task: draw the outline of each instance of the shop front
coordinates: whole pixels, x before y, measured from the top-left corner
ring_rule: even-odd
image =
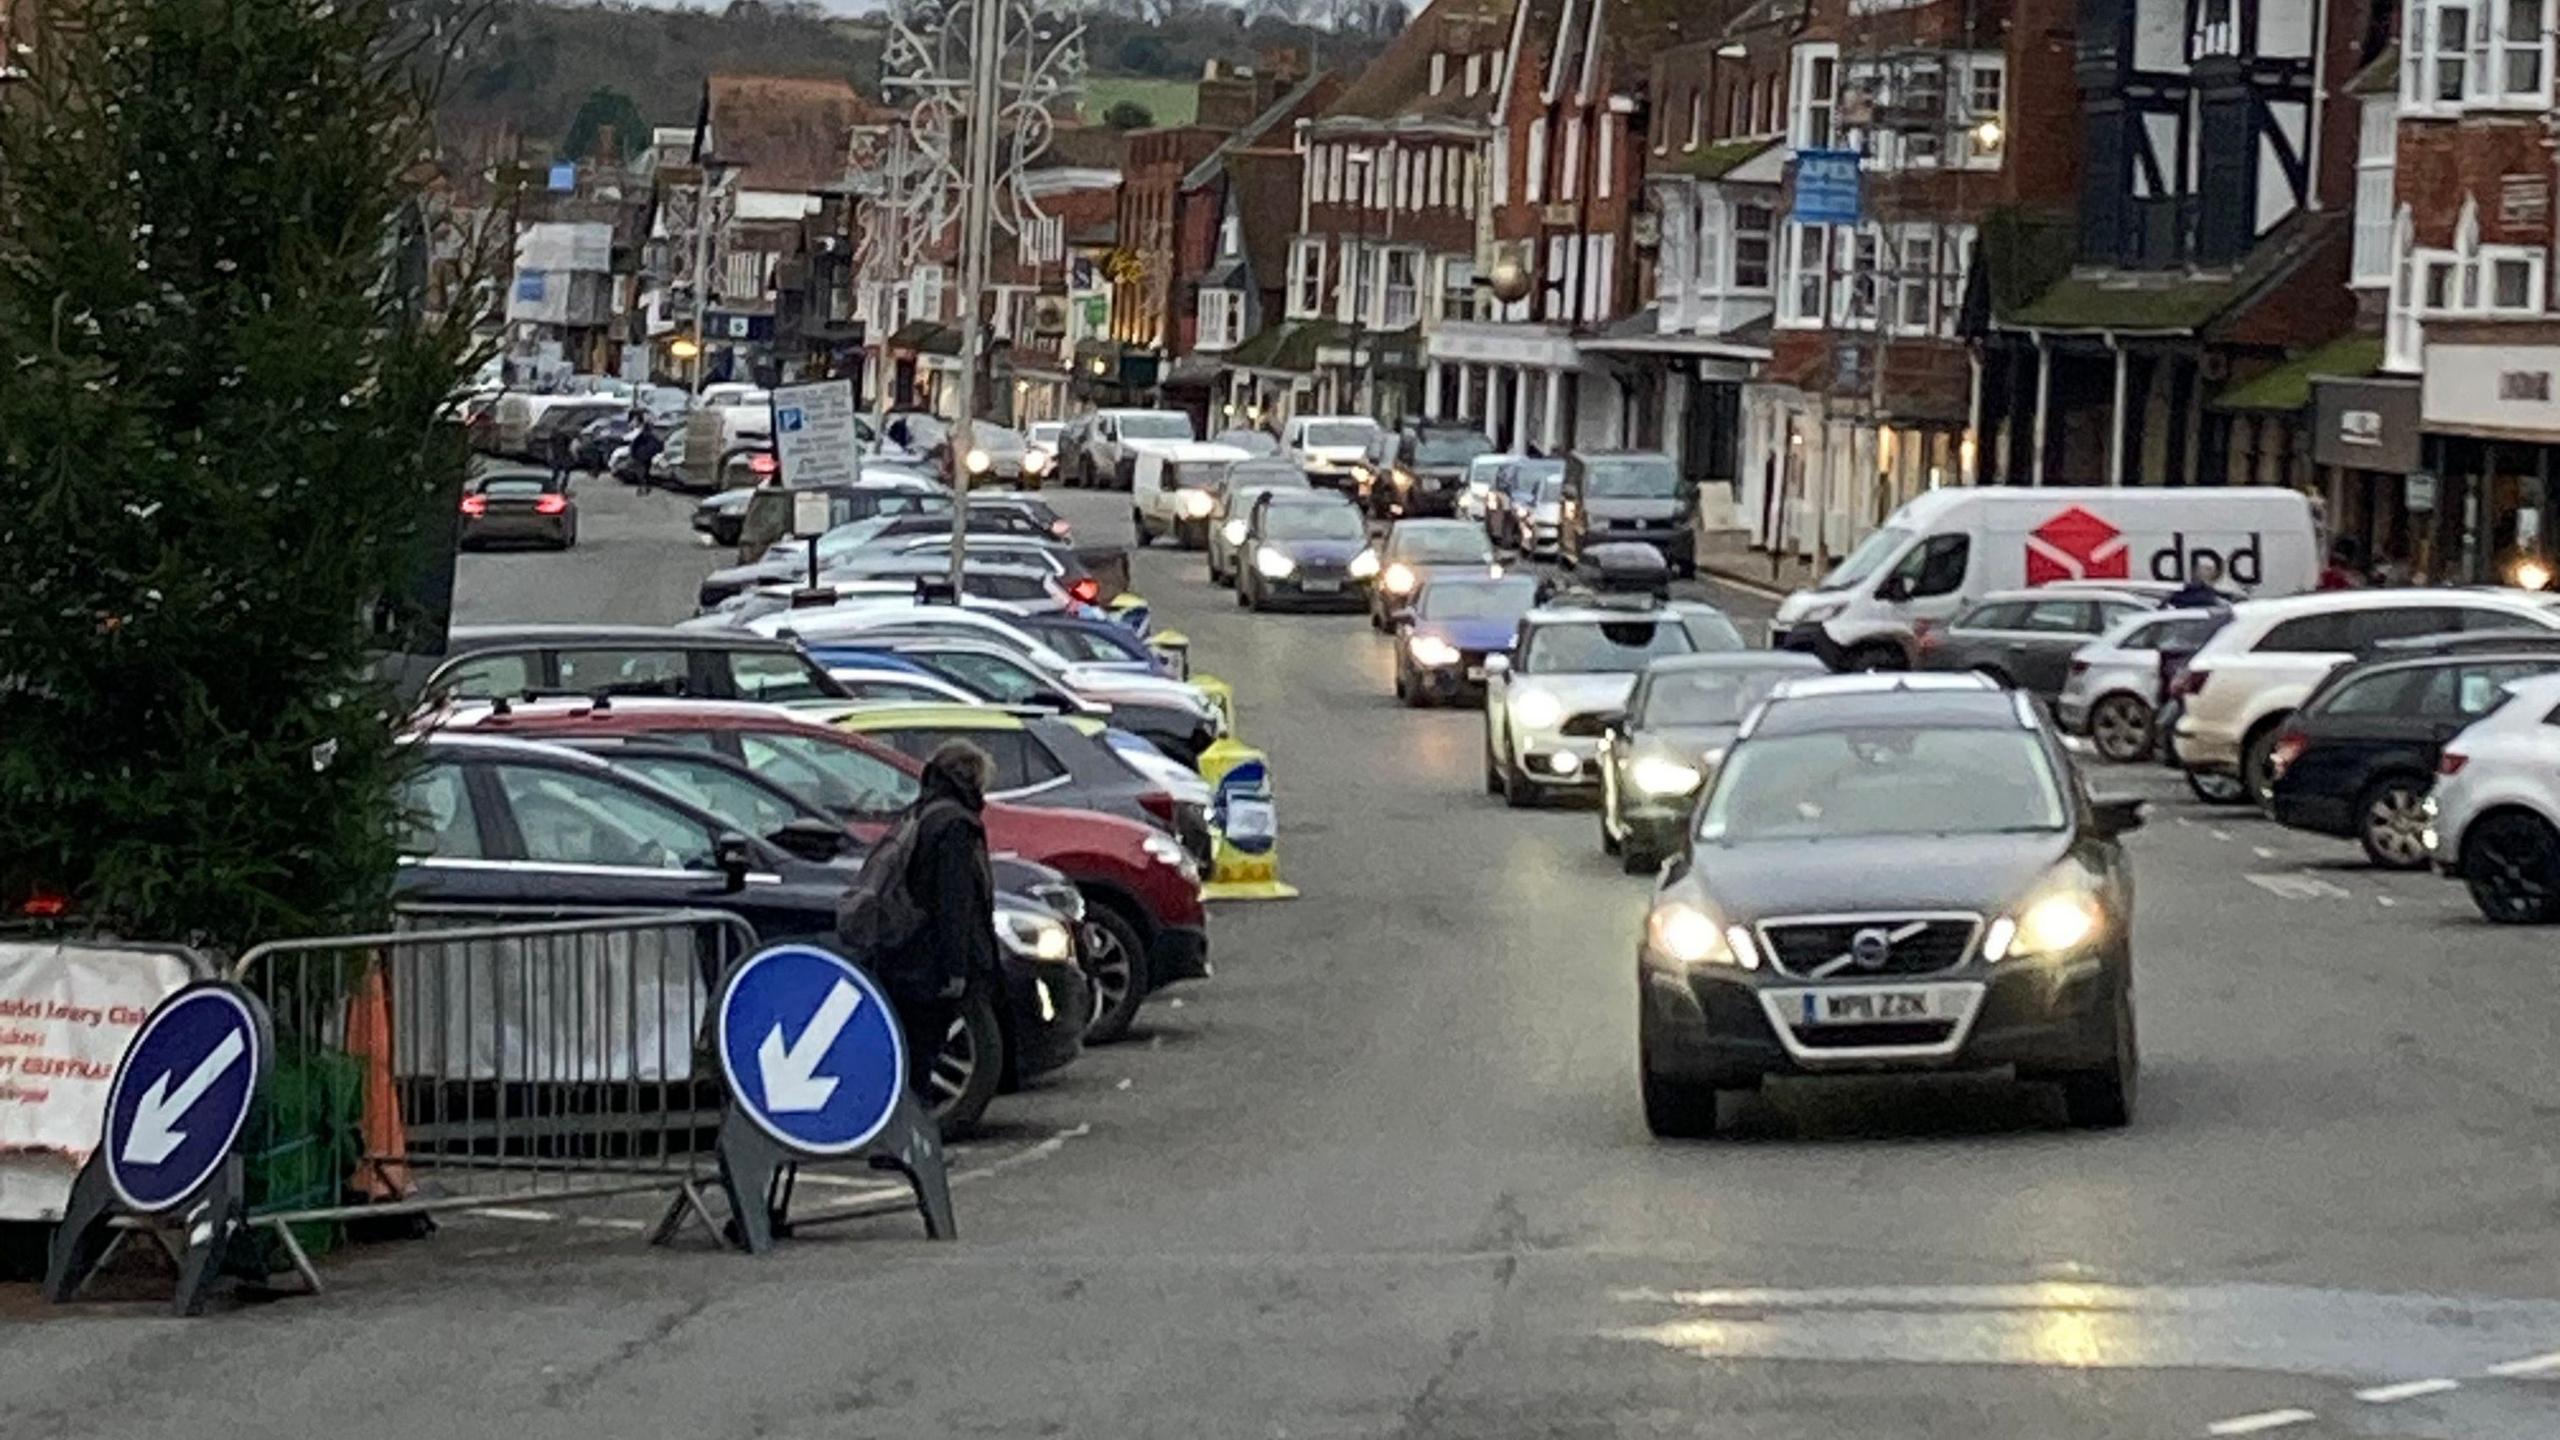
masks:
[[[2560,467],[2560,321],[2429,321],[2421,387],[2422,468],[2412,475],[2411,510],[2420,497],[2433,502],[2420,525],[2422,549],[2412,557],[2412,575],[2448,582],[2549,586],[2554,569],[2553,490]]]
[[[2311,381],[2312,458],[2326,502],[2329,535],[2352,543],[2361,563],[2394,577],[2411,573],[2422,544],[2432,555],[2433,477],[2417,478],[2423,468],[2421,386],[2415,378],[2354,379],[2317,377]]]

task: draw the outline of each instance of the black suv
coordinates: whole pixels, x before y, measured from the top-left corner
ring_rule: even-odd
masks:
[[[1409,419],[1373,441],[1361,464],[1358,482],[1361,502],[1374,519],[1454,515],[1472,461],[1495,448],[1482,430],[1468,423]]]
[[[1664,868],[1639,941],[1640,1078],[1647,1123],[1658,1136],[1706,1137],[1718,1129],[1720,1092],[1756,1089],[1766,1075],[2013,1068],[2021,1079],[2059,1082],[2069,1120],[2083,1127],[2123,1126],[2132,1115],[2138,1066],[2132,980],[2132,873],[2118,837],[2141,824],[2138,800],[2096,800],[2031,700],[1974,675],[1872,675],[1783,681],[1744,723],[1707,785],[1676,861]]]
[[[1694,526],[1697,500],[1694,486],[1681,478],[1668,455],[1648,452],[1574,452],[1566,457],[1559,539],[1560,554],[1568,565],[1579,566],[1587,552],[1610,544],[1639,544],[1659,550],[1672,573],[1684,579],[1696,573]]]

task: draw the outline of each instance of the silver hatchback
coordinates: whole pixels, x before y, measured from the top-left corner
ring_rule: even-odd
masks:
[[[2228,613],[2204,609],[2179,609],[2127,615],[2075,653],[2055,705],[2055,717],[2066,733],[2087,736],[2103,757],[2120,763],[2138,760],[2149,754],[2155,742],[2155,718],[2165,698],[2162,652],[2192,653],[2225,619]]]

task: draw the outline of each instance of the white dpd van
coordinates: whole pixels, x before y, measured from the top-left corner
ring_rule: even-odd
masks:
[[[2221,588],[2260,598],[2298,593],[2315,585],[2322,559],[2309,500],[2297,491],[2274,487],[2144,489],[1987,487],[1937,490],[1904,504],[1813,588],[1792,593],[1777,612],[1772,641],[1781,648],[1814,651],[1835,668],[1903,667],[1910,662],[1917,621],[1944,622],[1985,594],[2061,581],[2184,581],[2195,557],[2210,554],[2222,562]]]

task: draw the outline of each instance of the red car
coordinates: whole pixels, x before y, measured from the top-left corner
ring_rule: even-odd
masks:
[[[1196,864],[1174,839],[1135,821],[1091,811],[988,802],[984,816],[991,848],[1054,868],[1070,878],[1087,900],[1087,951],[1097,990],[1094,1039],[1117,1036],[1154,988],[1209,975],[1208,938]],[[845,818],[849,828],[864,840],[876,840],[917,794],[921,762],[866,737],[777,708],[754,703],[618,698],[531,701],[462,710],[436,719],[436,728],[463,728],[527,738],[568,735],[645,734],[702,745],[741,762],[757,774]]]

